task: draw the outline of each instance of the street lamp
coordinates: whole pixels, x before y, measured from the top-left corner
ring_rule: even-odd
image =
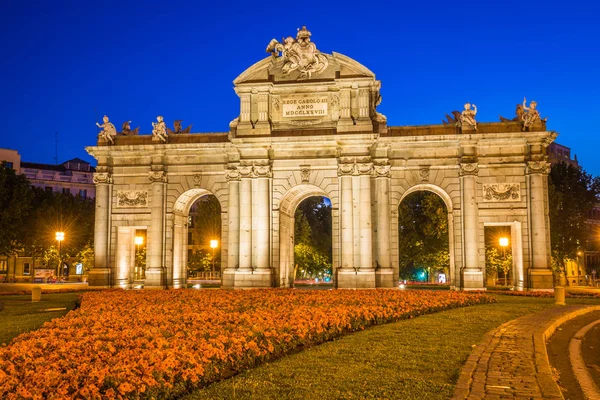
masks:
[[[210,242],[210,246],[212,250],[212,267],[211,272],[214,272],[214,265],[215,261],[214,252],[215,250],[218,246],[218,240],[211,240]]]
[[[509,239],[506,237],[501,237],[499,240],[499,245],[502,247],[503,251],[503,267],[505,283],[505,286],[507,286],[507,272],[504,264],[506,261],[505,250],[506,248],[509,244]]]
[[[136,275],[135,273],[135,279],[140,279],[138,260],[140,247],[144,242],[144,237],[142,236],[136,236],[134,240],[134,242],[137,247],[135,262]]]
[[[59,261],[57,269],[57,275],[61,274],[60,273],[60,268],[62,268],[61,249],[61,244],[65,237],[65,233],[61,231],[57,231],[55,235],[55,238],[58,242],[58,255]]]

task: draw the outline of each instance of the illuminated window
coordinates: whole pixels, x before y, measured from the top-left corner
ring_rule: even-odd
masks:
[[[23,275],[30,275],[30,264],[29,262],[25,262],[23,265]]]

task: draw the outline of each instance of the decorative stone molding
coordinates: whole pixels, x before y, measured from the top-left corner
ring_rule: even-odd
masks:
[[[272,178],[272,171],[271,166],[268,160],[244,160],[238,168],[239,173],[241,178]]]
[[[290,125],[299,126],[306,126],[315,125],[323,122],[323,119],[314,119],[310,120],[303,120],[289,121],[285,122]]]
[[[461,163],[460,166],[460,174],[461,176],[468,175],[477,175],[478,173],[478,164],[476,163]]]
[[[112,175],[108,172],[95,172],[93,175],[93,180],[94,184],[109,184],[113,183]]]
[[[149,175],[148,175],[150,182],[156,183],[157,182],[167,183],[167,176],[165,171],[149,171]]]
[[[520,193],[520,183],[501,183],[499,184],[483,184],[483,202],[513,202],[521,200]]]
[[[338,162],[338,176],[347,175],[358,175],[373,174],[374,169],[371,161],[371,157],[367,156],[363,156],[361,157],[339,157]]]
[[[117,196],[117,208],[136,207],[146,207],[148,200],[148,191],[123,191],[119,190],[121,191],[117,191],[116,198]]]
[[[558,136],[558,133],[554,132],[550,132],[550,135],[546,137],[542,140],[542,146],[544,147],[548,147],[551,143],[555,141]]]
[[[550,169],[550,164],[545,161],[529,161],[528,163],[527,161],[527,166],[526,173],[529,174],[548,174]]]
[[[202,177],[201,173],[198,173],[193,176],[194,187],[195,186],[197,187],[200,186]]]
[[[275,111],[279,111],[280,109],[280,101],[278,97],[274,97],[273,95],[272,100],[272,107]]]
[[[429,182],[430,168],[429,166],[422,166],[424,167],[420,167],[419,174],[421,182]]]
[[[302,165],[300,166],[301,168],[300,172],[301,174],[301,181],[306,184],[309,183],[310,174],[311,170],[310,171],[310,166],[306,165]]]
[[[251,178],[252,176],[253,169],[252,165],[241,165],[238,169],[239,175],[240,173],[240,178]]]
[[[229,167],[225,173],[227,182],[228,181],[239,181],[241,177],[240,170],[236,167]]]

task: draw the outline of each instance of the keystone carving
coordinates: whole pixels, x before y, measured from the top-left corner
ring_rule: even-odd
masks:
[[[117,207],[147,207],[148,191],[117,191]]]
[[[150,182],[154,182],[152,183],[159,182],[166,183],[167,181],[167,177],[166,172],[162,171],[149,171],[149,178]]]
[[[426,167],[421,167],[419,171],[419,177],[420,175],[421,182],[428,182],[429,180],[430,170],[429,166],[424,166]]]
[[[93,174],[93,180],[94,184],[108,184],[113,183],[112,175],[108,172],[97,172]]]
[[[200,186],[202,177],[201,173],[200,173],[193,175],[193,181],[195,186]]]
[[[301,171],[300,169],[301,177],[301,181],[306,184],[309,183],[310,173],[311,172],[310,167],[305,165],[306,166],[301,166]]]
[[[504,183],[500,184],[483,184],[483,202],[491,202],[516,201],[520,201],[520,183]]]

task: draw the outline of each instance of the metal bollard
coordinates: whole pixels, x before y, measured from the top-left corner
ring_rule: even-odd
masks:
[[[32,289],[32,302],[37,302],[41,300],[41,287],[37,286],[34,286]]]
[[[565,288],[563,287],[555,287],[554,289],[555,305],[566,305],[565,302]]]

